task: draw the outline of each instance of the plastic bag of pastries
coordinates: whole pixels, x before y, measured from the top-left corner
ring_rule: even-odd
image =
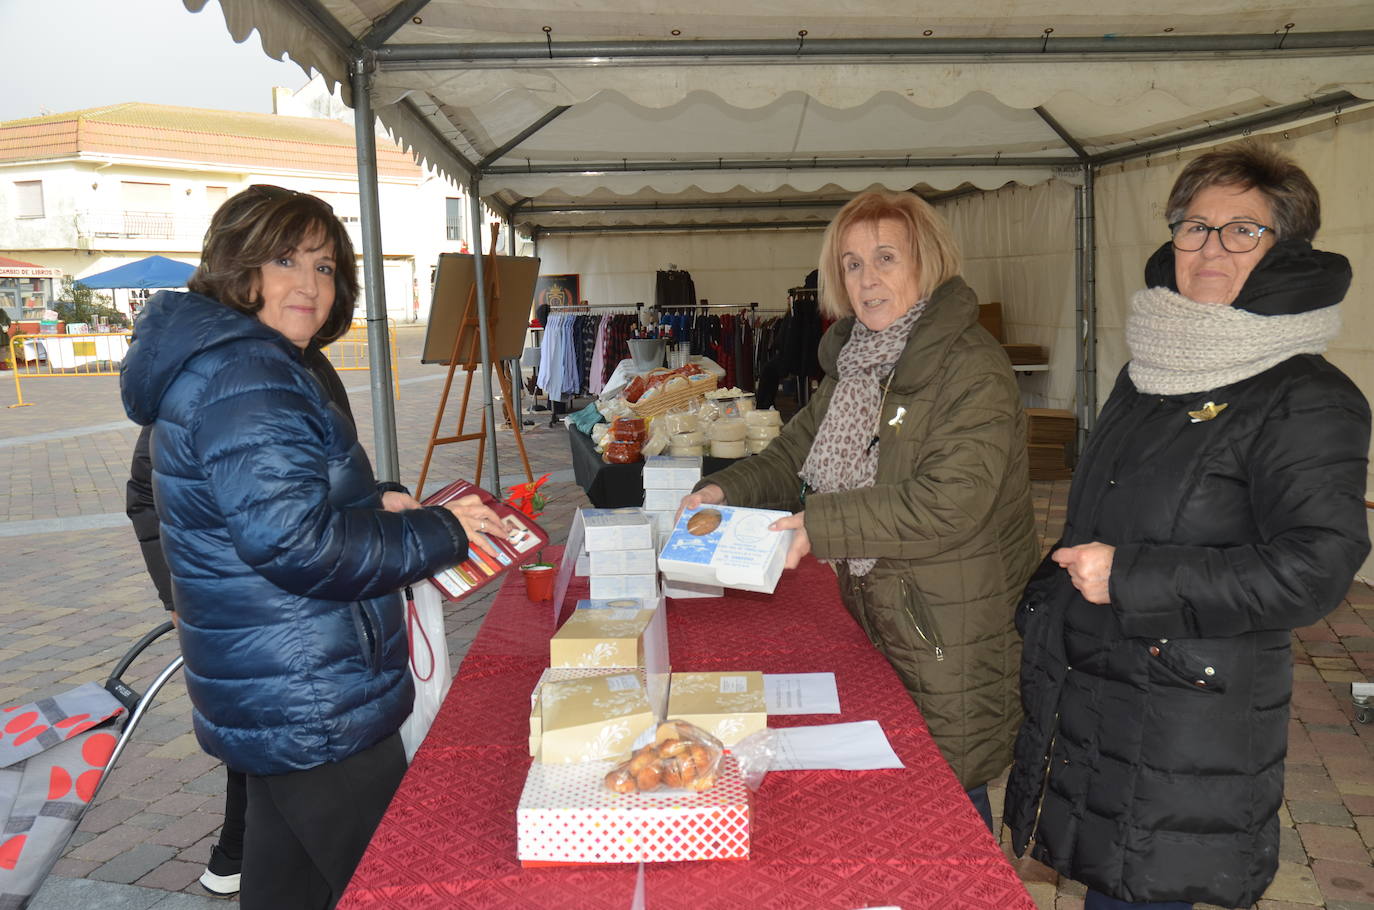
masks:
[[[611,790],[621,793],[647,792],[661,788],[691,790],[700,793],[715,785],[724,748],[720,741],[695,725],[679,720],[669,720],[659,725],[654,743],[644,746],[606,775],[604,784]]]

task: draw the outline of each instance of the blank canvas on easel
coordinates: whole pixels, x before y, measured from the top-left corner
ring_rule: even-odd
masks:
[[[541,259],[536,257],[496,256],[500,278],[500,294],[494,305],[496,312],[489,311],[489,318],[494,325],[489,343],[493,361],[519,358],[522,352]],[[474,256],[470,254],[444,253],[439,256],[434,292],[421,362],[447,365],[454,349],[456,335],[460,328],[469,294],[475,282]],[[459,340],[459,352],[480,349],[465,336]],[[490,289],[491,274],[489,266],[486,277]],[[464,329],[470,333],[476,330],[473,324]]]

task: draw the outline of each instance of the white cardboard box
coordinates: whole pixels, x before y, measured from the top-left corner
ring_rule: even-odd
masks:
[[[638,508],[598,509],[584,509],[579,510],[584,529],[583,549],[590,553],[601,550],[640,549],[653,548],[654,543],[652,528],[643,510]]]
[[[701,479],[702,461],[701,456],[675,456],[658,455],[646,457],[643,471],[643,486],[647,493],[650,489],[689,490]]]
[[[674,525],[676,518],[676,503],[671,510],[656,511],[646,510],[646,514],[648,515],[656,533],[659,546],[656,550],[661,549],[661,545],[665,543]]]
[[[594,576],[613,575],[652,575],[657,573],[657,552],[651,547],[641,549],[613,550],[596,551],[588,554],[588,575]]]
[[[645,489],[644,510],[649,513],[664,512],[675,513],[682,499],[691,492],[689,488],[669,488]]]
[[[517,809],[517,856],[523,863],[634,863],[748,858],[750,846],[749,794],[732,756],[723,756],[718,784],[702,793],[679,790],[659,790],[646,793],[618,794],[605,787],[602,779],[615,765],[611,762],[559,765],[532,764]]]
[[[599,575],[593,574],[590,578],[590,596],[594,599],[637,598],[648,604],[653,604],[658,600],[657,574],[613,575]]]
[[[787,512],[716,505],[705,505],[694,510],[684,511],[660,552],[659,568],[666,579],[767,593],[772,593],[780,576],[793,531],[769,531],[770,523],[791,514]]]
[[[677,599],[712,598],[725,596],[723,586],[676,581],[665,578],[662,591],[664,597]]]

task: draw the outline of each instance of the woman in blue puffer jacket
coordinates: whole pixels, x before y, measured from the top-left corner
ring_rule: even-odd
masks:
[[[213,218],[189,293],[159,293],[138,321],[120,376],[126,413],[140,425],[152,424],[153,481],[165,555],[170,568],[195,730],[203,749],[248,776],[248,805],[241,905],[246,908],[329,908],[338,900],[406,768],[398,730],[413,705],[400,587],[460,562],[476,532],[499,525],[499,517],[473,496],[440,507],[388,510],[355,430],[301,359],[306,347],[338,339],[350,325],[357,288],[354,251],[343,226],[321,199],[276,187],[254,186],[226,202]]]

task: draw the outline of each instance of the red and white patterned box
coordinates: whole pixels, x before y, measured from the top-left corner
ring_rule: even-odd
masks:
[[[703,793],[665,789],[644,793],[618,794],[605,787],[603,779],[616,763],[606,762],[554,765],[532,764],[517,810],[517,854],[523,864],[565,863],[592,864],[729,859],[748,859],[750,843],[750,796],[733,757],[725,755],[717,784]]]

